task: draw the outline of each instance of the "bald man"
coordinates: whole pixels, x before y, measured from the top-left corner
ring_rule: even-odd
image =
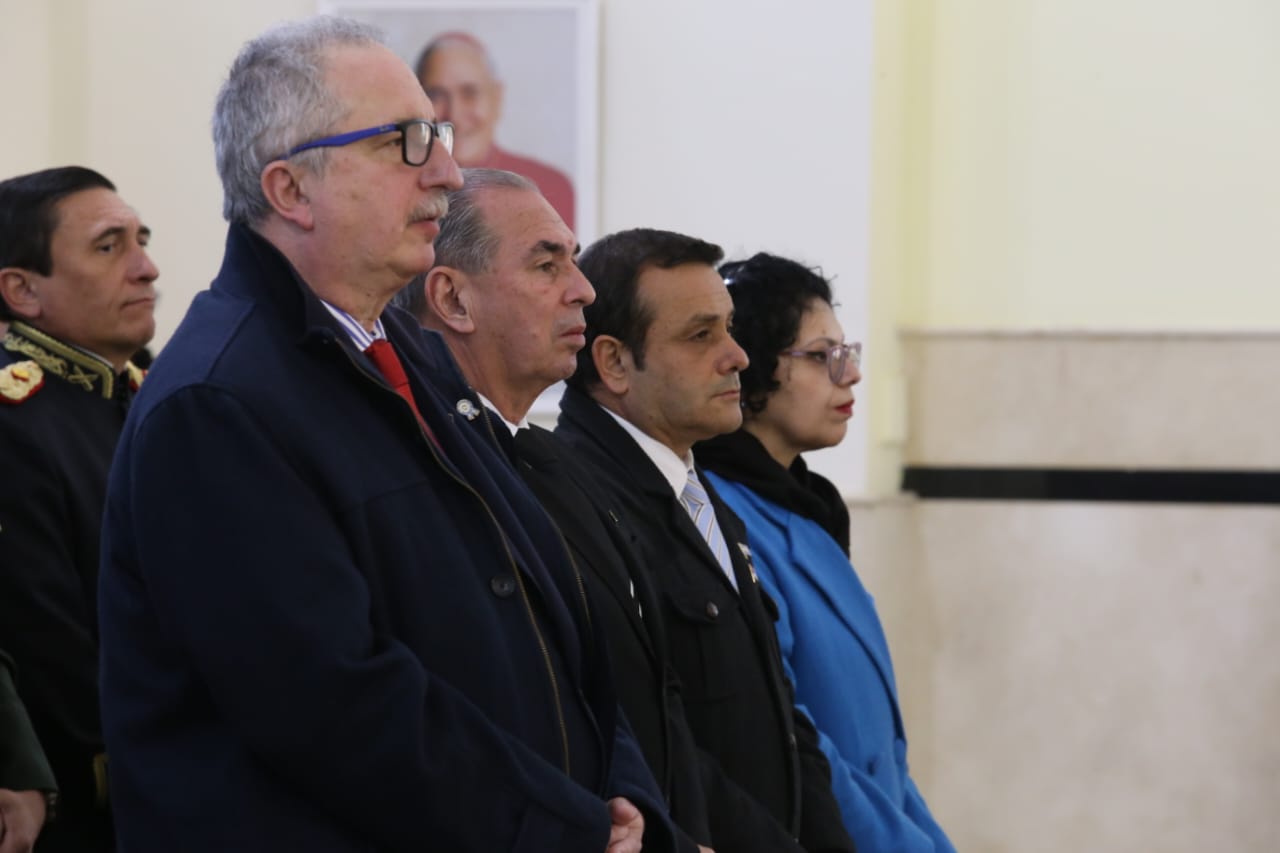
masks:
[[[486,48],[472,35],[461,32],[451,32],[438,36],[425,46],[416,66],[418,77],[440,120],[453,122],[455,130],[454,157],[460,166],[507,170],[531,179],[571,230],[575,227],[575,200],[573,187],[566,175],[548,164],[504,150],[495,142],[495,129],[501,117],[504,88]]]

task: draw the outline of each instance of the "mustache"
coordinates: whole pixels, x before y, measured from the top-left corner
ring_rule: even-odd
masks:
[[[738,376],[735,372],[731,380],[727,381],[723,386],[718,388],[714,391],[713,396],[732,391],[741,391],[740,381]]]
[[[411,222],[415,222],[433,219],[440,219],[447,215],[449,205],[447,196],[443,190],[438,190],[416,207],[411,216]]]

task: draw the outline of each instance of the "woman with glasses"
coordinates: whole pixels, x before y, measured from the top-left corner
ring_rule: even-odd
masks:
[[[722,498],[745,522],[755,570],[779,609],[777,633],[784,660],[796,690],[797,705],[814,721],[833,772],[833,786],[848,830],[861,853],[955,851],[908,774],[905,737],[887,643],[873,602],[849,562],[849,515],[839,492],[829,481],[807,470],[801,453],[838,444],[844,438],[854,405],[853,387],[861,380],[861,344],[847,343],[833,310],[830,285],[822,276],[794,261],[759,253],[746,261],[726,263],[721,269],[735,306],[734,336],[751,360],[740,378],[744,425],[736,432],[699,444],[694,451]]]

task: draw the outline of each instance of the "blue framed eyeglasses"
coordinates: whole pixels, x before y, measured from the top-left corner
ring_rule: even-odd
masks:
[[[452,123],[441,121],[433,122],[417,119],[363,129],[313,140],[294,147],[277,159],[288,159],[301,152],[317,148],[345,146],[381,134],[395,132],[400,132],[402,160],[407,165],[416,167],[424,165],[429,159],[435,140],[439,139],[447,152],[453,152],[454,130]]]
[[[826,368],[831,382],[838,385],[843,381],[849,368],[860,369],[863,345],[859,342],[837,344],[828,348],[813,350],[785,350],[780,355],[798,358],[803,358]]]

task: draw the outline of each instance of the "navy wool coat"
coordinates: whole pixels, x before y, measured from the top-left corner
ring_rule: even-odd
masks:
[[[210,290],[199,295],[151,373],[128,418],[108,487],[100,587],[103,718],[121,851],[604,851],[609,834],[608,797],[626,796],[646,811],[646,849],[670,849],[672,831],[653,781],[625,724],[620,722],[606,656],[560,536],[491,440],[455,422],[452,402],[467,390],[443,344],[396,310],[383,318],[438,447],[422,430],[411,409],[353,345],[279,252],[250,229],[232,225],[222,269]]]

